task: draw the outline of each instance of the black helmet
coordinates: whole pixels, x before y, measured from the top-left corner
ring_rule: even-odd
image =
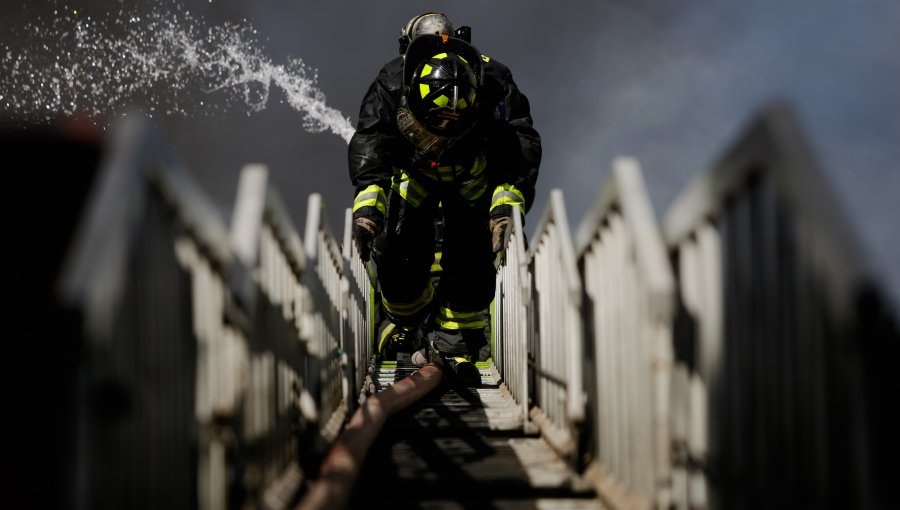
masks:
[[[414,74],[408,90],[407,103],[413,115],[426,129],[439,136],[456,137],[466,132],[474,124],[478,84],[476,76],[468,62],[461,56],[452,52],[443,52],[434,55],[418,65]]]
[[[438,155],[469,130],[475,123],[479,89],[482,83],[483,71],[480,53],[468,42],[452,37],[424,34],[417,36],[406,52],[403,72],[405,88],[402,107],[398,109],[397,116],[398,127],[402,134],[421,150]]]

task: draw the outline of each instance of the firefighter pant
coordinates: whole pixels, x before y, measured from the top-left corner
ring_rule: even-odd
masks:
[[[389,192],[384,232],[376,239],[373,252],[385,313],[393,323],[412,329],[425,320],[431,321],[425,328],[434,331],[434,347],[441,352],[449,354],[476,353],[486,343],[484,331],[488,317],[487,310],[494,296],[496,274],[494,265],[488,214],[491,194],[485,193],[473,200],[466,200],[452,183],[417,183],[405,175],[406,188],[395,187]],[[432,281],[432,265],[435,260],[435,220],[443,213],[443,232],[440,281],[436,291]]]

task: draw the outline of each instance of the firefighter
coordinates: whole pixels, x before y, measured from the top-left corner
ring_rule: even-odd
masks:
[[[464,384],[477,385],[481,378],[474,364],[486,343],[484,331],[495,288],[495,256],[501,249],[515,204],[523,215],[532,205],[541,156],[540,136],[533,126],[528,99],[517,87],[507,66],[479,53],[471,43],[468,26],[456,30],[444,14],[426,13],[413,18],[401,29],[400,56],[385,64],[363,98],[357,128],[349,144],[349,175],[356,192],[353,208],[354,236],[362,258],[375,262],[385,318],[375,339],[383,356],[412,351],[422,346],[417,332],[423,331],[429,340],[427,348],[413,354],[413,361],[427,359],[440,363]],[[435,221],[442,223],[441,258],[442,278],[437,291],[430,274],[435,258]]]

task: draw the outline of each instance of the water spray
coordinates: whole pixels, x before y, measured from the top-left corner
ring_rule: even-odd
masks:
[[[241,107],[250,115],[267,107],[273,86],[283,91],[287,103],[302,115],[302,126],[309,132],[330,131],[348,142],[354,131],[349,119],[326,104],[326,95],[317,87],[317,73],[297,57],[284,64],[276,64],[264,54],[257,39],[257,31],[245,21],[213,26],[186,10],[137,14],[120,13],[97,19],[78,9],[63,8],[56,10],[50,23],[38,22],[14,28],[14,35],[22,42],[19,48],[12,48],[7,41],[0,41],[0,111],[2,115],[33,122],[52,122],[60,117],[83,116],[102,124],[109,118],[136,109],[147,116],[220,114]]]

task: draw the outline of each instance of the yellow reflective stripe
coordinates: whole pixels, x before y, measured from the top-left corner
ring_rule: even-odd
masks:
[[[454,166],[442,166],[437,168],[438,175],[442,181],[449,182],[454,180]]]
[[[464,319],[476,317],[483,317],[486,311],[485,310],[481,310],[465,312],[461,312],[455,311],[445,307],[440,307],[439,312],[441,316],[450,319]]]
[[[484,154],[479,154],[476,158],[470,171],[471,176],[477,176],[481,174],[485,170],[487,161]]]
[[[353,212],[356,212],[359,208],[373,206],[382,213],[385,213],[386,207],[386,198],[383,189],[377,185],[371,185],[359,193],[357,195],[354,201]]]
[[[481,329],[485,327],[486,323],[485,319],[464,322],[444,319],[441,317],[436,317],[436,323],[442,328],[451,330],[474,329]]]
[[[522,193],[513,185],[507,184],[503,184],[496,187],[492,198],[496,199],[499,194],[506,193],[510,193],[519,198],[520,201],[524,202],[524,197]]]
[[[433,56],[432,58],[437,59],[443,59],[448,57],[447,53],[440,53],[438,54]]]
[[[446,107],[449,103],[449,98],[445,95],[441,95],[433,100],[434,103],[440,107]]]
[[[440,327],[451,330],[470,329],[481,329],[486,326],[486,322],[485,318],[486,310],[463,312],[454,311],[446,307],[440,307],[435,321]]]
[[[442,267],[441,262],[442,256],[442,252],[435,252],[435,258],[433,263],[431,267],[431,272],[442,272]]]
[[[481,55],[481,59],[485,62],[487,63],[488,62],[491,60],[490,57],[489,57],[485,55]]]
[[[468,200],[474,200],[482,196],[487,189],[488,184],[486,179],[482,177],[462,187],[460,191],[461,196]]]
[[[426,63],[423,67],[421,72],[420,77],[424,77],[428,75],[432,72],[433,67]]]
[[[427,191],[420,185],[409,177],[410,176],[401,170],[399,180],[395,179],[392,183],[392,189],[399,193],[403,199],[417,208],[428,195]]]
[[[378,351],[380,352],[386,340],[397,326],[393,323],[390,323],[385,329],[382,333],[379,342],[378,347]]]
[[[427,84],[421,84],[419,85],[421,98],[425,98],[428,94],[430,91],[430,86]]]
[[[512,185],[501,185],[496,188],[493,194],[492,199],[491,210],[502,205],[517,205],[522,206],[524,203],[524,197],[522,193]]]
[[[466,59],[459,55],[458,54],[458,58],[463,62],[467,64],[469,64],[469,63]]]
[[[432,301],[434,289],[430,280],[429,280],[425,289],[421,295],[417,299],[410,303],[392,303],[382,296],[382,303],[386,310],[392,314],[398,316],[410,316],[414,315],[420,311]]]

